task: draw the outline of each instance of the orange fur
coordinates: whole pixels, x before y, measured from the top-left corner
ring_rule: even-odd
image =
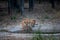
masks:
[[[25,18],[27,19],[23,19],[21,23],[22,24],[22,28],[24,29],[28,29],[26,28],[31,27],[35,25],[36,21],[33,19],[29,19]]]

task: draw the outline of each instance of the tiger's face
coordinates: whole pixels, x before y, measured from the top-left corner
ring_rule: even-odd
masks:
[[[33,19],[29,19],[25,18],[27,19],[23,19],[21,23],[22,25],[23,30],[24,29],[30,27],[30,28],[34,27],[34,26],[36,22],[37,21]]]

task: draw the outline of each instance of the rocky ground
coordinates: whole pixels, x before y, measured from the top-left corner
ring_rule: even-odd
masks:
[[[25,4],[25,6],[27,9],[25,9],[25,11],[24,11],[24,16],[20,16],[20,13],[17,12],[17,10],[12,10],[11,13],[14,13],[11,16],[7,14],[6,15],[2,15],[0,16],[0,29],[7,28],[8,30],[12,30],[13,29],[13,30],[17,30],[20,27],[20,23],[22,21],[23,18],[30,18],[30,19],[35,19],[37,22],[36,24],[38,24],[37,27],[33,28],[32,28],[37,30],[39,27],[38,26],[42,26],[40,28],[43,32],[46,32],[47,31],[47,32],[51,32],[52,31],[52,32],[55,31],[55,32],[60,32],[60,8],[59,8],[59,5],[56,6],[55,9],[53,9],[51,8],[51,4],[45,2],[40,4],[35,4],[34,10],[33,11],[31,11],[30,12],[28,11],[28,4]],[[21,39],[21,40],[25,40],[25,39],[21,39],[21,37],[17,38],[14,36],[11,37],[10,35],[9,37],[6,37],[6,39],[4,39],[5,37],[3,37],[4,35],[3,36],[0,36],[0,38],[1,40],[9,40],[10,39],[10,40],[20,40]],[[16,27],[16,29],[14,29],[14,27]],[[1,32],[1,35],[2,35],[2,32]],[[12,17],[14,17],[13,19]],[[11,28],[13,28],[11,29]],[[1,12],[0,12],[1,13]],[[17,28],[18,27],[18,28]],[[60,36],[59,36],[60,37]],[[27,39],[26,39],[27,40]],[[59,40],[59,39],[58,40]]]
[[[30,18],[30,19],[35,19],[36,20],[36,24],[38,24],[37,26],[41,25],[41,29],[48,28],[49,30],[50,28],[54,29],[53,28],[58,28],[56,30],[59,31],[59,27],[60,27],[59,23],[60,24],[60,10],[58,9],[59,7],[57,7],[57,6],[60,6],[58,5],[56,6],[55,9],[53,9],[51,8],[51,4],[47,3],[47,2],[41,3],[41,4],[35,4],[34,9],[33,11],[31,11],[30,12],[28,11],[28,4],[25,4],[25,8],[27,8],[27,9],[25,9],[25,11],[24,11],[24,16],[21,16],[20,13],[17,12],[17,10],[11,10],[11,15],[7,14],[6,15],[5,14],[4,15],[3,14],[0,16],[2,18],[0,19],[0,27],[8,27],[9,26],[10,27],[10,26],[12,27],[13,26],[15,25],[16,26],[16,25],[19,25],[20,26],[20,23],[22,21],[23,18]],[[52,28],[52,26],[54,27]],[[50,25],[52,25],[50,26]],[[44,27],[44,26],[46,26]],[[58,26],[56,27],[56,26]],[[51,27],[49,28],[49,27]],[[6,12],[6,11],[5,11]],[[46,27],[47,26],[47,27]],[[48,27],[49,26],[49,27]],[[38,28],[38,27],[37,27]],[[57,30],[58,29],[58,30]]]

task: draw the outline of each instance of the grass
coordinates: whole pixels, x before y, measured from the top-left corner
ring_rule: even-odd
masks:
[[[45,34],[40,31],[36,31],[36,32],[33,33],[36,34],[34,33],[38,34],[40,35],[36,35],[30,40],[57,40],[56,37],[52,36],[54,35],[49,36],[48,34],[48,37],[43,36],[40,34]],[[48,33],[51,34],[55,34],[53,33]]]
[[[8,30],[0,30],[0,32],[8,32]]]
[[[12,16],[11,19],[11,20],[15,20],[16,18],[16,16]]]
[[[40,34],[55,34],[60,33],[60,32],[40,32]],[[39,34],[39,32],[32,32],[35,34]]]
[[[0,31],[1,32],[12,32],[4,29],[3,29],[1,30]]]

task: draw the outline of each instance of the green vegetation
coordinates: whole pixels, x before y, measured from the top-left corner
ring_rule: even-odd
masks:
[[[48,35],[48,37],[43,36],[40,34],[44,34],[40,31],[37,31],[33,34],[35,34],[35,33],[39,35],[35,35],[31,40],[57,40],[57,39],[54,35],[53,37],[53,33],[52,35]]]
[[[40,35],[33,37],[32,40],[43,40],[43,37]]]
[[[10,32],[7,30],[0,30],[0,32]]]
[[[50,17],[46,15],[44,18],[46,19],[50,19]]]
[[[16,16],[12,16],[11,19],[12,20],[16,20]]]

